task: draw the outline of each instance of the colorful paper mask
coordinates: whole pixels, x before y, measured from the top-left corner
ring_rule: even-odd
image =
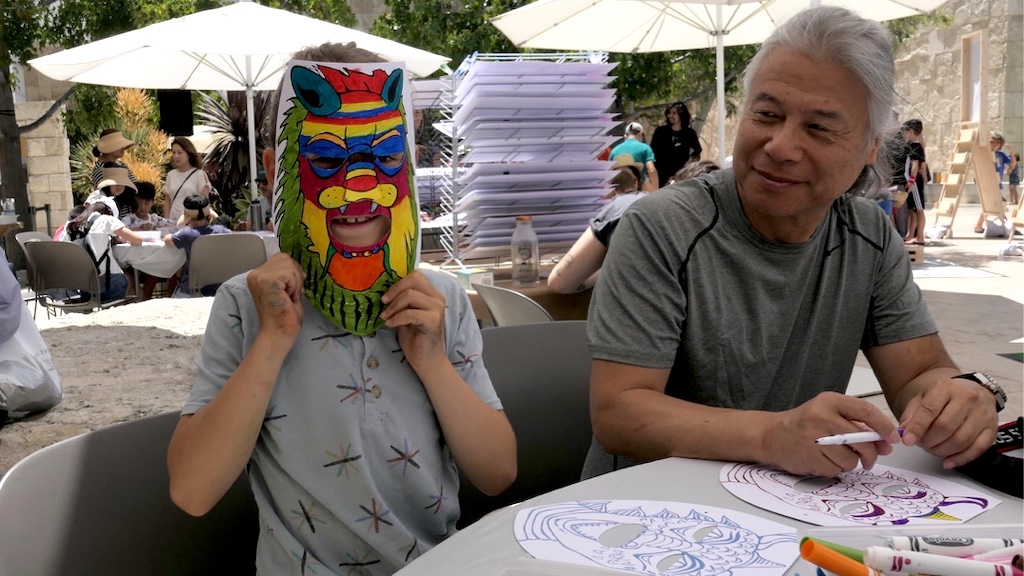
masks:
[[[360,335],[371,334],[381,326],[381,297],[391,285],[414,270],[418,259],[419,219],[410,154],[411,124],[406,122],[405,71],[400,65],[385,63],[361,64],[319,63],[292,61],[287,69],[278,114],[277,166],[274,198],[276,230],[281,251],[290,254],[306,273],[305,294],[310,302],[342,329]]]

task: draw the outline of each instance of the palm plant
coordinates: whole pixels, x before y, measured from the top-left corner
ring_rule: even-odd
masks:
[[[221,213],[233,217],[240,212],[244,215],[247,207],[252,200],[249,196],[249,142],[245,96],[245,92],[223,92],[201,93],[197,114],[203,123],[213,130],[213,143],[206,156],[207,170],[220,195],[218,209]],[[256,130],[256,149],[258,154],[268,143],[261,129],[269,110],[270,92],[254,93],[253,108]]]
[[[152,182],[157,188],[156,207],[162,206],[162,189],[166,170],[168,141],[168,136],[156,128],[151,97],[142,90],[127,88],[117,90],[115,106],[117,124],[110,127],[120,129],[124,135],[136,143],[127,150],[123,159],[138,180]],[[76,204],[84,200],[92,191],[91,173],[97,159],[91,153],[101,133],[97,130],[86,138],[72,145],[70,157],[73,196]]]

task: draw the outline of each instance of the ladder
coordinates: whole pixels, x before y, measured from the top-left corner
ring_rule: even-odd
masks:
[[[994,157],[986,141],[979,141],[980,131],[976,123],[964,123],[959,131],[938,200],[934,203],[935,225],[945,227],[945,238],[952,238],[952,226],[961,198],[969,170],[973,168],[975,182],[983,214],[1005,220],[1005,207],[1000,196],[997,177],[994,168]],[[944,225],[939,219],[949,217],[949,221]]]

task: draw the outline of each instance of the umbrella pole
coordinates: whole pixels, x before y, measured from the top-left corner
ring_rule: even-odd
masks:
[[[716,35],[716,74],[718,109],[718,162],[721,167],[725,167],[726,148],[725,139],[726,108],[725,101],[724,70],[724,38],[722,4],[717,4],[716,9],[717,26]]]
[[[259,160],[256,155],[255,121],[254,117],[253,90],[251,67],[251,57],[246,56],[246,102],[249,156],[250,189],[249,200],[250,198],[249,219],[251,230],[263,230],[263,217],[259,200],[256,181],[256,175],[257,171],[256,164]]]

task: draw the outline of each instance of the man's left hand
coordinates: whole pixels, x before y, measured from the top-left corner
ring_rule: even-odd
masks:
[[[435,288],[421,271],[415,271],[392,286],[382,297],[382,301],[386,306],[382,314],[387,326],[396,328],[399,343],[410,365],[417,371],[431,362],[447,361],[444,339],[444,319],[446,303],[444,296]]]
[[[947,469],[958,467],[978,457],[993,444],[997,430],[995,401],[991,393],[983,387],[969,380],[946,378],[925,389],[908,403],[901,420],[903,431],[902,442],[909,446],[918,445],[933,455],[943,458],[943,466]]]

